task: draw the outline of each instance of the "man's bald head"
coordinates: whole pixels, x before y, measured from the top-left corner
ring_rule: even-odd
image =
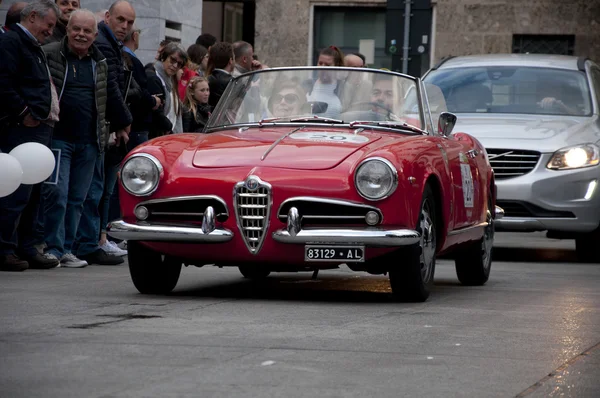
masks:
[[[135,21],[136,15],[133,6],[128,2],[124,0],[117,0],[109,7],[104,20],[115,36],[119,41],[123,40],[131,30]]]
[[[19,23],[21,18],[20,14],[21,12],[28,4],[27,2],[16,2],[11,5],[7,11],[6,17],[5,20],[5,25],[7,26],[12,24]]]
[[[364,67],[364,63],[360,57],[356,55],[352,54],[350,54],[345,56],[344,61],[344,65],[348,67]]]

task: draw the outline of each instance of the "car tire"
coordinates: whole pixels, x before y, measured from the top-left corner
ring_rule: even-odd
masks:
[[[264,279],[270,275],[270,270],[264,268],[259,266],[245,265],[239,267],[240,272],[245,278],[253,280],[259,280]]]
[[[495,214],[490,194],[489,193],[486,214],[486,220],[488,224],[484,230],[484,235],[481,239],[458,252],[455,258],[455,265],[457,276],[461,284],[468,286],[479,286],[484,284],[488,281],[491,269],[494,237],[495,231]]]
[[[138,291],[143,294],[166,294],[171,292],[175,287],[180,276],[182,265],[181,261],[169,256],[164,256],[147,248],[137,241],[128,241],[128,260],[131,278]]]
[[[401,249],[391,254],[394,268],[389,270],[389,278],[393,296],[401,301],[416,302],[424,302],[429,297],[434,278],[437,246],[436,223],[436,213],[435,198],[429,185],[426,185],[422,199],[419,218],[415,229],[422,235],[419,243]]]
[[[594,231],[586,234],[576,239],[576,253],[579,261],[589,263],[600,263],[600,249],[599,245],[600,241],[600,227]]]

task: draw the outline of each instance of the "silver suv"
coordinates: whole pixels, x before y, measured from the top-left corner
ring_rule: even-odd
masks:
[[[458,119],[454,131],[468,133],[479,139],[485,147],[496,177],[498,205],[504,209],[506,215],[496,223],[498,230],[513,231],[546,231],[549,238],[576,239],[577,254],[582,261],[600,262],[600,145],[600,67],[590,60],[569,56],[530,54],[495,54],[454,57],[445,60],[427,72],[423,78],[427,88],[435,88],[440,95],[429,89],[432,112],[439,113],[444,109],[433,109],[440,106],[457,115]]]

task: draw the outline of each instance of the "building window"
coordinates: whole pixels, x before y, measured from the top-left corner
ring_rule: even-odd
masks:
[[[317,64],[319,52],[330,45],[335,45],[345,54],[355,52],[359,52],[361,40],[365,43],[374,42],[373,60],[366,60],[370,67],[391,69],[391,57],[385,53],[386,29],[386,15],[385,8],[369,7],[319,7],[314,7],[314,28],[313,65]]]
[[[513,53],[534,53],[549,54],[570,55],[574,54],[575,35],[513,35]]]
[[[237,41],[242,40],[243,28],[243,3],[239,2],[234,2],[224,4],[223,29],[223,41],[232,43]]]

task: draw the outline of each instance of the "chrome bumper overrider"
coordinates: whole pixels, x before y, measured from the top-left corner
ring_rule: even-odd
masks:
[[[233,233],[226,229],[215,228],[209,225],[208,228],[204,223],[202,228],[198,228],[181,226],[171,226],[151,224],[142,222],[134,224],[121,220],[110,222],[107,231],[109,235],[119,239],[128,240],[153,241],[174,242],[201,243],[222,243],[230,241],[233,237]]]
[[[503,209],[501,207],[497,206],[495,206],[495,219],[501,219],[503,218],[505,213]]]

